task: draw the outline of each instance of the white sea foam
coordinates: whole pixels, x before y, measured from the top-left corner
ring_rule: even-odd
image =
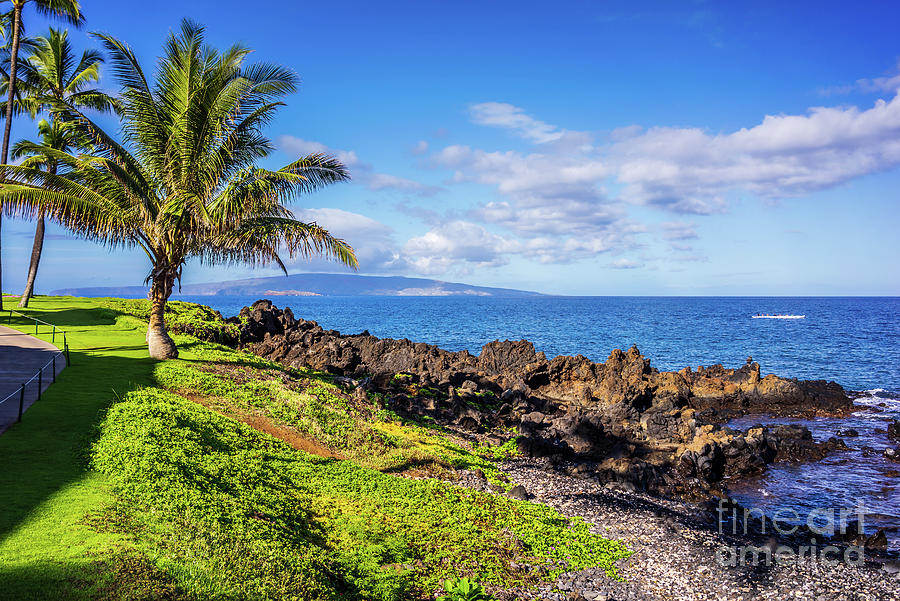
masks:
[[[900,417],[900,395],[880,388],[864,391],[864,396],[854,399],[854,404],[859,408],[854,412],[854,416],[868,420],[871,419],[881,421],[888,417]]]

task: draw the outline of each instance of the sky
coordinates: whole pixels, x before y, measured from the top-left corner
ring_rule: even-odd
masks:
[[[415,276],[568,295],[900,295],[900,36],[896,35],[900,4],[889,2],[704,2],[700,1],[414,2],[134,2],[82,0],[87,26],[72,35],[77,49],[100,46],[87,34],[98,30],[128,41],[149,70],[169,32],[186,16],[207,26],[207,42],[220,48],[239,42],[255,50],[251,59],[284,64],[298,73],[303,83],[267,130],[277,149],[262,164],[275,169],[309,152],[332,152],[349,167],[353,180],[296,199],[292,207],[299,217],[319,223],[355,246],[363,274]],[[40,294],[61,287],[141,284],[150,269],[141,250],[104,249],[50,226],[36,288]],[[3,284],[6,291],[22,288],[32,241],[33,223],[3,219]],[[279,274],[276,268],[211,267],[192,263],[184,271],[185,284]],[[290,262],[290,273],[346,271],[332,262]],[[24,117],[14,124],[13,140],[34,136],[34,124]],[[49,21],[26,12],[29,34],[43,33]],[[113,92],[116,82],[109,74],[102,85]]]

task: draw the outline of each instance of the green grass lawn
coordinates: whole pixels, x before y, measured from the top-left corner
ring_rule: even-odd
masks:
[[[435,428],[404,422],[382,408],[378,397],[355,396],[337,386],[327,374],[289,368],[183,334],[176,337],[182,355],[176,361],[156,362],[147,358],[140,301],[36,297],[29,312],[67,330],[73,362],[19,423],[0,437],[0,565],[0,599],[182,600],[233,599],[368,599],[382,601],[428,598],[444,577],[469,576],[495,586],[529,585],[569,569],[600,565],[615,575],[615,561],[628,555],[623,546],[591,534],[585,524],[567,520],[549,508],[496,495],[472,492],[432,479],[411,479],[394,475],[412,466],[428,466],[426,473],[445,475],[456,469],[481,469],[495,482],[504,478],[493,462],[509,450],[472,448]],[[180,303],[172,314],[173,322],[204,333],[219,326],[210,312]],[[12,325],[33,333],[33,324],[14,320]],[[309,454],[303,440],[317,444]]]
[[[134,387],[153,384],[154,361],[148,358],[142,327],[137,320],[102,307],[93,299],[36,297],[24,312],[59,326],[67,332],[72,362],[39,400],[26,412],[21,423],[11,426],[0,439],[0,599],[35,599],[92,597],[90,588],[73,590],[72,582],[92,572],[96,562],[106,559],[117,550],[117,535],[95,531],[83,524],[86,513],[100,511],[115,500],[106,476],[86,469],[84,451],[103,410]],[[33,334],[33,323],[14,317],[10,326]],[[50,341],[50,332],[38,336]]]

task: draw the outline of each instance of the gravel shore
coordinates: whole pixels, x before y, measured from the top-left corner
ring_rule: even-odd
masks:
[[[508,591],[508,599],[615,601],[638,600],[701,600],[746,601],[758,599],[824,601],[900,601],[900,577],[897,560],[867,560],[862,567],[807,558],[768,566],[733,567],[720,565],[716,552],[724,547],[738,548],[748,545],[761,545],[760,541],[719,533],[714,519],[693,505],[649,496],[638,492],[623,491],[591,481],[558,474],[543,461],[527,459],[508,462],[502,467],[514,482],[523,485],[532,501],[552,506],[568,517],[580,517],[593,525],[595,532],[624,542],[635,554],[620,564],[621,583],[608,578],[602,570],[594,569],[565,574],[555,583],[533,591]]]

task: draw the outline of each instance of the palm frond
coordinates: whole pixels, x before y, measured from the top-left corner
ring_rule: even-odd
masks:
[[[325,229],[314,223],[307,223],[287,217],[268,217],[248,220],[239,225],[212,238],[212,244],[202,249],[197,249],[200,257],[208,263],[246,263],[252,265],[262,265],[273,262],[279,263],[285,269],[278,256],[279,249],[284,248],[291,257],[307,258],[319,255],[335,260],[351,268],[358,268],[358,262],[353,249],[346,241],[333,236]]]

